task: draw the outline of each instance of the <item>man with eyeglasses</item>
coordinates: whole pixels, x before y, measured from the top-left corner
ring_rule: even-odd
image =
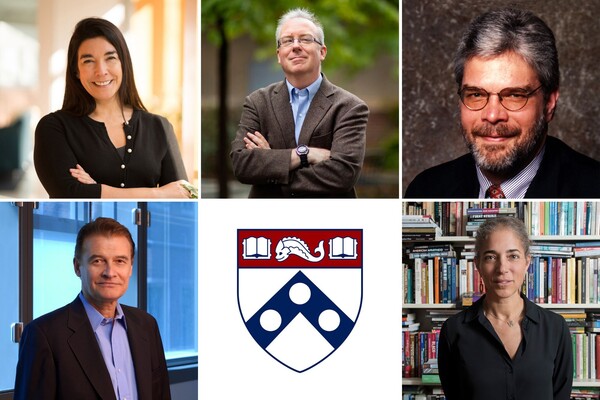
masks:
[[[365,152],[366,126],[369,112],[366,104],[356,96],[330,83],[321,72],[321,64],[327,53],[322,26],[313,14],[303,9],[294,9],[281,16],[276,30],[277,58],[285,76],[285,80],[255,91],[246,98],[236,138],[232,143],[231,155],[234,174],[240,182],[252,185],[249,197],[270,198],[295,197],[356,197],[354,186],[360,174]]]
[[[457,84],[463,137],[470,152],[456,159],[421,172],[407,188],[404,198],[600,198],[600,163],[573,150],[560,140],[547,135],[548,124],[553,118],[559,96],[559,69],[558,56],[553,33],[545,23],[531,12],[512,9],[504,9],[485,13],[473,20],[463,37],[454,60],[454,71]]]

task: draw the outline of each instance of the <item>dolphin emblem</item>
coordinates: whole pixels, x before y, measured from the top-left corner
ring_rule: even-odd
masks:
[[[280,262],[284,261],[291,255],[295,255],[304,259],[310,262],[318,262],[322,260],[324,256],[324,242],[322,239],[314,252],[320,254],[318,257],[312,255],[308,246],[304,241],[296,237],[285,237],[279,241],[276,247],[276,260]]]

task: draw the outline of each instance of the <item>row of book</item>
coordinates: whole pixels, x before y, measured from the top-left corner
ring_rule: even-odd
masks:
[[[470,202],[404,202],[403,207],[403,215],[422,216],[430,217],[440,228],[443,236],[472,236],[478,227],[485,219],[495,217],[499,215],[514,216],[524,221],[530,235],[536,236],[551,235],[571,236],[580,235],[600,235],[600,207],[597,202],[586,201],[522,202],[512,201],[498,202],[472,201]]]
[[[407,386],[403,388],[402,400],[447,400],[441,388],[424,389],[423,387],[413,386]],[[570,400],[579,400],[600,399],[600,389],[594,388],[574,388],[570,396]],[[427,390],[433,393],[423,393]]]
[[[402,235],[403,241],[429,241],[434,240],[442,236],[442,231],[432,218],[427,216],[408,216],[404,215],[402,218]]]
[[[428,332],[416,332],[402,331],[403,347],[402,345],[403,352],[402,356],[403,378],[421,377],[423,383],[440,383],[439,378],[437,359],[437,350],[439,335],[439,331],[434,331]]]
[[[472,259],[440,256],[431,257],[424,254],[420,258],[419,253],[411,253],[403,266],[403,299],[405,304],[452,304],[461,303],[463,298],[476,296],[485,293],[485,285]],[[596,257],[570,257],[533,255],[523,283],[522,292],[532,301],[543,304],[600,304],[600,259]],[[446,248],[448,253],[454,252],[451,246]]]
[[[596,399],[600,399],[600,389],[596,388],[573,388],[570,396],[570,400],[579,400]]]
[[[588,315],[582,310],[570,310],[566,311],[556,311],[565,318],[571,332],[571,337],[574,363],[573,376],[574,380],[581,380],[600,379],[600,326],[599,315]],[[418,331],[402,330],[402,336],[403,349],[402,356],[403,378],[409,378],[420,377],[424,384],[440,384],[437,356],[438,343],[440,330],[435,326],[431,331]],[[414,318],[413,314],[407,313],[402,316],[407,317],[408,321]]]
[[[436,390],[435,388],[431,389],[432,394],[427,394],[423,393],[424,389],[416,387],[408,387],[403,390],[402,400],[446,400],[446,397],[441,390],[442,389]],[[436,391],[441,393],[435,393]]]

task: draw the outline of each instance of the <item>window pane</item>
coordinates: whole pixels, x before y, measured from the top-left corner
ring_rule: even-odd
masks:
[[[49,202],[39,204],[39,208],[34,211],[33,278],[33,317],[35,318],[61,307],[73,301],[81,289],[81,280],[74,274],[73,263],[73,257],[76,238],[78,230],[86,223],[99,216],[115,218],[131,231],[133,238],[137,243],[137,228],[132,222],[131,211],[136,207],[136,203],[126,202]],[[137,280],[132,278],[126,295],[121,299],[122,303],[137,306]],[[134,277],[137,269],[134,262]]]
[[[197,355],[197,202],[181,202],[159,203],[152,202],[147,205],[151,216],[151,225],[148,232],[148,312],[157,319],[161,333],[167,359]]]
[[[11,324],[19,321],[19,275],[18,252],[19,248],[18,235],[18,216],[19,208],[3,201],[0,205],[0,239],[2,246],[2,262],[0,267],[2,278],[0,282],[0,293],[2,293],[2,300],[0,316],[0,350],[0,391],[14,388],[15,372],[18,356],[18,344],[12,342],[9,329]]]

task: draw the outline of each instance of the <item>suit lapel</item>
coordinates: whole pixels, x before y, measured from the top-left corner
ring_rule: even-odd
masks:
[[[103,399],[115,399],[115,395],[111,379],[107,369],[98,344],[84,308],[79,298],[76,298],[71,304],[69,308],[68,323],[68,328],[74,332],[68,340],[69,345],[87,377],[98,394]]]
[[[291,106],[289,94],[285,80],[273,91],[273,94],[271,100],[273,111],[279,126],[280,130],[279,134],[281,135],[280,139],[286,146],[282,148],[294,148],[297,146],[295,141],[294,130],[295,125]],[[271,131],[269,134],[273,134]]]
[[[330,97],[334,95],[334,87],[324,76],[320,86],[320,87],[311,102],[302,126],[299,138],[299,144],[308,144],[315,129],[324,117],[329,109],[331,108],[333,102]]]
[[[139,320],[129,307],[121,305],[127,322],[127,333],[135,370],[138,393],[138,398],[143,399],[152,397],[152,383],[151,356],[149,350],[148,336],[149,332],[142,325]]]

